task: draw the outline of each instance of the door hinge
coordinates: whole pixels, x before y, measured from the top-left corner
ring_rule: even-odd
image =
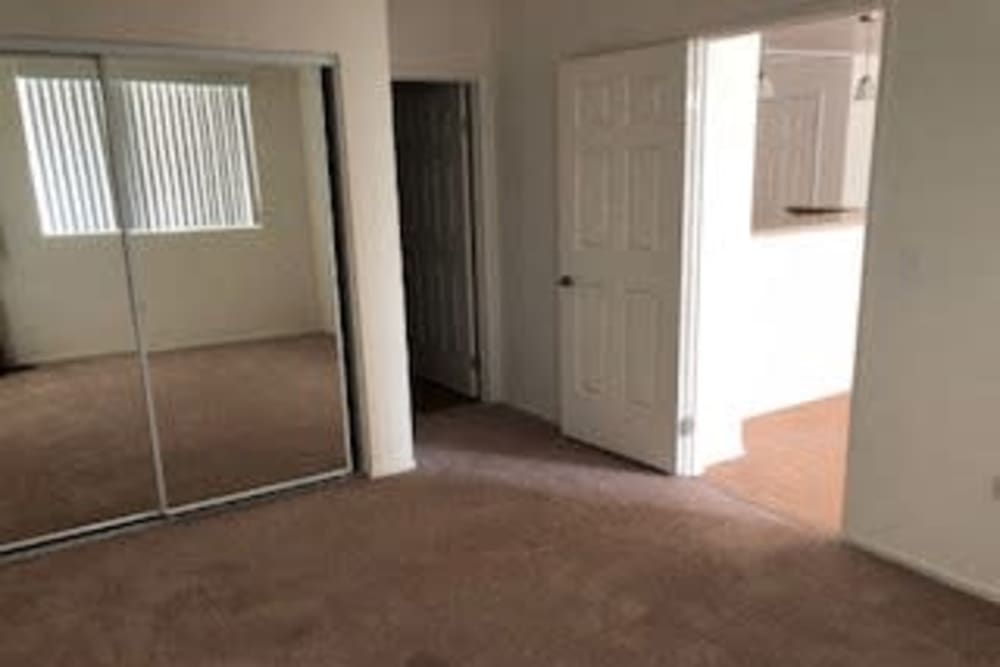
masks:
[[[679,424],[679,431],[681,436],[687,437],[693,435],[695,430],[695,421],[694,417],[687,417],[682,419]]]

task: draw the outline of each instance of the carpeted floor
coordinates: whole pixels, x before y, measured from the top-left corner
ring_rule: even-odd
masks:
[[[420,472],[376,483],[357,481],[239,511],[193,521],[0,568],[0,606],[4,613],[0,665],[368,666],[434,667],[519,666],[946,667],[1000,665],[1000,610],[840,546],[697,482],[660,477],[590,450],[564,444],[548,426],[505,409],[472,406],[421,418],[418,429]]]
[[[846,464],[850,417],[850,395],[843,395],[798,406],[778,412],[753,418],[744,423],[743,435],[746,454],[743,458],[711,468],[704,477],[708,482],[733,495],[799,521],[813,528],[834,535],[841,531],[846,477]]]
[[[340,409],[339,365],[332,342],[323,335],[153,354],[150,362],[170,501],[176,505],[343,467],[347,458]],[[77,362],[47,365],[32,371],[0,377],[0,544],[156,508],[157,502],[140,372],[134,356],[113,356]]]

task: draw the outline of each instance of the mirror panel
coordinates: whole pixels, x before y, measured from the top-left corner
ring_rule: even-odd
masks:
[[[96,60],[0,55],[0,238],[0,544],[9,544],[158,509],[158,502],[146,402],[131,310],[122,237],[115,213],[104,135],[103,103]]]
[[[130,221],[127,239],[140,310],[141,331],[148,350],[156,418],[170,506],[180,507],[348,468],[348,438],[320,77],[319,68],[182,59],[115,59],[106,61],[113,92],[112,117]]]

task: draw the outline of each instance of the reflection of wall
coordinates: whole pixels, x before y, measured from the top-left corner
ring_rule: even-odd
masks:
[[[134,252],[136,275],[143,299],[144,326],[153,349],[211,344],[228,341],[317,331],[322,324],[317,301],[303,141],[298,74],[293,69],[255,68],[251,83],[263,206],[261,230],[135,237]],[[9,62],[0,81],[0,115],[4,120],[0,138],[4,160],[0,214],[8,248],[1,275],[13,349],[20,361],[36,361],[110,353],[131,349],[133,344],[126,299],[120,243],[114,238],[43,239],[40,234]]]
[[[0,258],[0,296],[5,306],[10,357],[17,362],[33,362],[48,359],[90,355],[129,349],[132,344],[131,329],[120,244],[116,238],[82,238],[74,241],[64,240],[43,241],[35,202],[14,82],[14,64],[8,59],[0,62],[0,227],[3,238],[4,255]]]
[[[334,224],[332,195],[330,186],[329,169],[321,75],[318,68],[304,68],[300,71],[299,86],[303,130],[302,135],[312,236],[313,265],[322,329],[330,334],[338,331],[340,301],[336,285],[338,269],[334,249],[333,228]]]

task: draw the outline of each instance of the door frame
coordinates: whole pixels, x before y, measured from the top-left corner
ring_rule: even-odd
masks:
[[[471,148],[473,266],[477,347],[480,361],[479,376],[480,400],[489,403],[505,400],[502,348],[502,280],[497,188],[497,157],[495,135],[495,94],[491,76],[478,70],[447,66],[441,67],[394,67],[391,83],[431,83],[458,84],[466,86],[470,98]]]
[[[687,182],[685,188],[685,211],[682,234],[683,238],[679,391],[679,425],[676,443],[676,476],[691,478],[700,477],[705,471],[699,468],[697,457],[698,445],[694,419],[697,413],[698,389],[697,385],[701,270],[702,190],[704,127],[705,73],[704,69],[705,47],[712,40],[782,27],[788,27],[858,14],[867,11],[883,12],[882,37],[880,48],[878,97],[876,103],[876,118],[882,117],[886,107],[885,64],[895,26],[897,0],[865,0],[861,2],[830,3],[829,7],[808,7],[765,13],[745,21],[735,21],[717,30],[706,30],[691,37],[688,89],[689,124],[687,130]],[[863,253],[861,303],[867,290],[870,239],[874,221],[869,218]],[[861,344],[860,337],[864,327],[862,307],[859,317],[854,364],[854,384],[856,384],[860,366]],[[872,150],[878,147],[880,131],[877,122]],[[873,191],[875,172],[873,168],[869,177],[869,191]]]

